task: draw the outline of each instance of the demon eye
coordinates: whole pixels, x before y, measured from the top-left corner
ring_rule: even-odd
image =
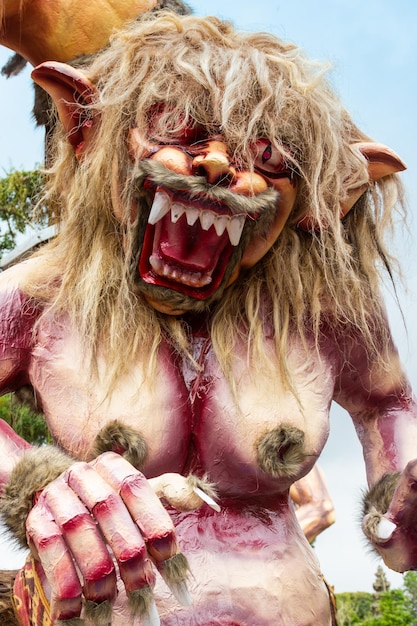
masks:
[[[269,178],[274,178],[290,172],[290,169],[288,164],[280,151],[275,148],[272,144],[271,141],[265,138],[259,138],[252,146],[252,150],[254,161],[254,168],[256,171]]]

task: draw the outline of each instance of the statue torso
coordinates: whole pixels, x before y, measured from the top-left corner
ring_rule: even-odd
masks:
[[[279,369],[268,375],[262,366],[248,365],[245,346],[238,344],[231,366],[231,376],[224,375],[215,356],[209,335],[204,330],[190,334],[190,351],[197,366],[189,359],[177,357],[167,343],[160,346],[155,371],[150,382],[144,379],[140,358],[117,383],[111,393],[92,371],[89,362],[84,359],[78,332],[63,320],[59,325],[45,316],[40,322],[35,336],[30,332],[35,312],[17,331],[13,345],[24,354],[30,343],[26,379],[34,388],[56,442],[77,459],[89,459],[91,442],[107,422],[117,419],[140,432],[148,444],[149,456],[142,471],[149,477],[166,472],[195,472],[206,475],[217,486],[221,511],[218,515],[205,505],[193,513],[170,512],[174,520],[180,545],[189,560],[192,574],[189,583],[193,604],[191,608],[181,609],[159,577],[155,591],[157,605],[163,626],[220,624],[229,626],[330,626],[329,598],[315,557],[298,524],[288,496],[289,486],[311,468],[320,453],[328,435],[328,415],[334,387],[334,358],[330,349],[309,357],[295,338],[288,344],[288,359],[295,395],[285,388]],[[273,476],[259,467],[257,451],[260,438],[281,427],[293,427],[304,433],[304,456],[294,476]],[[113,619],[114,626],[124,626],[130,620],[126,601],[121,586]],[[23,306],[16,291],[6,302],[10,309]],[[310,598],[308,603],[300,604],[298,597]],[[271,349],[270,339],[265,338],[265,349]],[[236,392],[232,391],[230,380],[235,380]],[[99,365],[99,372],[106,366],[104,359]]]
[[[191,470],[207,474],[223,495],[234,497],[267,497],[287,490],[291,482],[300,476],[274,477],[260,469],[257,459],[257,448],[260,438],[280,427],[295,427],[304,433],[304,447],[305,459],[298,469],[298,475],[306,473],[314,463],[320,453],[328,434],[328,414],[333,392],[332,364],[330,357],[306,359],[306,353],[296,339],[291,342],[288,355],[294,389],[298,397],[285,388],[279,371],[267,374],[264,369],[247,365],[245,346],[239,346],[232,363],[236,394],[232,390],[230,382],[222,373],[208,334],[200,332],[190,336],[190,350],[196,366],[188,358],[175,356],[167,343],[160,347],[156,368],[151,381],[144,380],[142,363],[138,362],[117,384],[112,393],[108,393],[105,383],[92,374],[89,362],[83,359],[83,351],[77,333],[67,324],[51,326],[46,318],[39,328],[29,371],[31,382],[47,418],[50,429],[59,444],[75,457],[88,459],[91,443],[105,423],[116,418],[140,432],[147,443],[149,455],[143,470],[148,477],[171,471],[183,473]],[[265,339],[267,350],[271,341]]]

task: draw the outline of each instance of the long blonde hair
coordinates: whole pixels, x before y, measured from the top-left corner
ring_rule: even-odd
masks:
[[[187,336],[182,320],[157,313],[133,290],[130,252],[134,249],[134,233],[129,221],[133,170],[127,147],[127,133],[133,124],[146,134],[149,112],[155,103],[169,102],[170,126],[184,124],[189,117],[210,128],[220,129],[234,158],[250,167],[250,146],[258,137],[266,137],[291,160],[299,176],[299,190],[291,218],[268,254],[231,287],[211,311],[211,333],[216,354],[226,372],[237,340],[243,338],[248,346],[248,358],[262,368],[268,358],[263,347],[266,314],[276,342],[276,357],[288,379],[286,352],[290,333],[303,337],[312,331],[318,337],[324,317],[336,325],[348,325],[361,335],[370,352],[382,360],[387,337],[376,337],[375,328],[384,328],[379,289],[381,267],[389,268],[391,260],[383,242],[384,235],[392,224],[394,210],[401,205],[401,185],[396,175],[383,178],[366,192],[343,222],[339,217],[340,203],[346,198],[349,190],[368,182],[366,160],[350,148],[352,143],[368,139],[354,124],[325,79],[326,67],[308,60],[299,48],[266,33],[237,33],[230,24],[215,18],[180,17],[168,12],[146,16],[114,36],[109,47],[84,69],[99,90],[99,101],[91,106],[91,115],[101,115],[93,146],[79,164],[61,132],[57,132],[56,148],[46,200],[57,207],[62,225],[58,237],[41,251],[36,273],[28,279],[27,290],[35,297],[40,298],[59,315],[66,312],[81,331],[86,347],[94,354],[104,340],[113,379],[128,369],[130,360],[142,360],[152,364],[162,338],[167,337],[177,351],[187,355]],[[111,188],[116,157],[121,200],[125,217],[120,222],[112,210]],[[315,219],[317,230],[309,234],[296,228],[297,220],[307,212]]]

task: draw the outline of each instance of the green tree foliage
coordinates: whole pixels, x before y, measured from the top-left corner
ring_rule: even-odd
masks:
[[[409,571],[404,574],[404,586],[405,593],[409,601],[410,610],[413,620],[412,622],[413,626],[417,626],[417,572],[413,571]]]
[[[13,170],[0,179],[0,256],[5,251],[13,249],[16,243],[16,237],[18,233],[23,233],[28,225],[46,226],[48,222],[47,209],[34,213],[44,181],[43,175],[39,170],[27,171],[19,171]]]
[[[382,567],[379,566],[375,574],[374,593],[357,592],[336,594],[338,624],[341,626],[417,626],[417,572],[409,572],[404,575],[404,584],[402,589],[391,589]]]
[[[366,620],[372,618],[374,615],[374,605],[375,599],[373,594],[365,592],[345,592],[343,593],[336,594],[338,622],[339,626],[351,626],[364,624]]]
[[[402,589],[396,589],[383,593],[378,600],[378,614],[374,619],[364,622],[364,626],[413,626],[414,623],[410,608],[409,600]]]
[[[0,398],[0,418],[7,422],[21,437],[32,444],[39,445],[52,441],[44,419],[43,415],[30,406],[29,401],[23,403],[13,394],[6,394]]]

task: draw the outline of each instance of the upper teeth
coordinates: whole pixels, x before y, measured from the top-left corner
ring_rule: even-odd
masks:
[[[171,222],[176,223],[185,212],[188,225],[192,226],[199,218],[202,230],[209,230],[210,226],[214,226],[216,233],[219,237],[227,230],[231,244],[236,247],[239,243],[245,222],[245,215],[240,215],[234,216],[220,215],[213,212],[183,205],[176,202],[172,203],[170,198],[165,192],[157,191],[151,209],[148,220],[149,224],[154,225],[166,215],[171,210]]]

